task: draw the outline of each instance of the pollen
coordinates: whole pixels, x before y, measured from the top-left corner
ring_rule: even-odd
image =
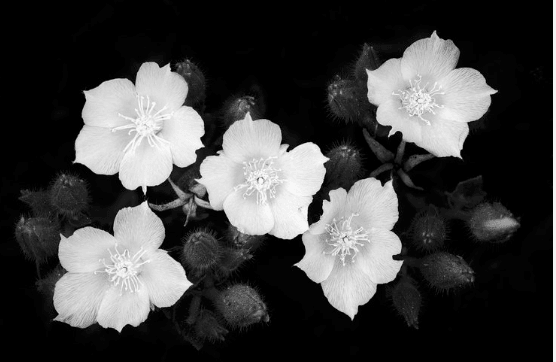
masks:
[[[276,194],[276,186],[284,182],[286,180],[280,178],[279,173],[282,169],[275,168],[273,160],[278,157],[269,157],[267,158],[253,159],[248,162],[243,162],[244,166],[244,172],[245,182],[234,187],[234,191],[245,189],[243,196],[244,199],[256,192],[257,194],[257,204],[263,205],[267,203],[268,198],[275,198]]]
[[[170,142],[157,135],[163,127],[164,121],[172,118],[173,112],[166,112],[168,107],[164,106],[154,113],[156,102],[150,100],[149,96],[143,96],[136,94],[137,100],[138,108],[135,108],[136,118],[123,115],[118,112],[118,116],[130,122],[122,126],[112,128],[112,132],[129,129],[128,135],[135,133],[133,138],[124,149],[124,154],[128,151],[134,152],[145,137],[150,146],[160,148],[162,144],[167,144]]]
[[[328,245],[333,247],[332,251],[327,252],[323,250],[323,254],[328,254],[334,256],[339,255],[343,266],[345,266],[345,257],[350,254],[352,263],[355,262],[355,256],[360,251],[359,248],[365,245],[363,241],[370,243],[370,240],[367,232],[364,228],[360,227],[354,230],[351,225],[352,217],[360,215],[354,212],[350,217],[346,219],[343,217],[338,220],[334,218],[331,224],[326,224],[325,229],[329,234],[330,238],[326,241]]]
[[[445,92],[441,92],[442,88],[436,81],[431,88],[427,82],[422,88],[421,83],[422,77],[418,74],[416,79],[412,81],[409,81],[410,87],[404,90],[398,90],[398,92],[392,92],[392,95],[399,97],[401,101],[401,106],[397,109],[405,109],[410,116],[416,116],[430,126],[430,121],[426,120],[423,116],[426,112],[436,114],[434,110],[436,108],[443,108],[444,106],[437,103],[435,97],[435,96],[445,94]]]
[[[110,254],[110,262],[107,263],[105,259],[98,260],[104,265],[104,270],[96,271],[93,273],[107,273],[110,282],[115,286],[120,286],[120,295],[122,295],[124,291],[133,293],[138,291],[142,283],[139,278],[141,266],[151,261],[149,260],[142,260],[142,258],[146,252],[142,247],[132,256],[130,256],[129,250],[125,249],[122,253],[119,252],[117,242],[114,247],[114,253],[109,248],[108,250]]]

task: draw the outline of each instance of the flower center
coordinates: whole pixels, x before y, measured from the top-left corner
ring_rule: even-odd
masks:
[[[417,116],[429,126],[431,122],[423,118],[423,115],[426,111],[435,115],[434,108],[442,108],[445,106],[437,104],[434,96],[440,94],[446,94],[440,90],[443,89],[436,81],[431,89],[427,90],[429,83],[426,83],[424,87],[421,88],[420,84],[422,79],[421,75],[417,75],[417,78],[412,82],[410,79],[410,87],[405,90],[398,90],[398,93],[392,91],[392,95],[398,96],[401,100],[402,106],[397,109],[405,108],[410,116]]]
[[[352,229],[351,225],[351,221],[354,216],[358,216],[360,214],[353,213],[350,217],[344,220],[344,216],[337,221],[334,217],[331,224],[326,224],[325,228],[331,237],[326,242],[331,246],[335,248],[330,252],[323,251],[323,254],[329,254],[335,256],[340,254],[340,259],[342,263],[345,267],[345,259],[346,255],[352,255],[351,261],[355,262],[355,256],[359,251],[358,246],[364,246],[363,241],[371,242],[366,231],[361,227],[355,230]],[[351,253],[352,249],[354,252],[353,256]]]
[[[131,123],[123,126],[112,128],[112,133],[120,130],[129,129],[128,136],[135,132],[134,138],[132,139],[124,149],[124,153],[130,150],[134,152],[141,143],[141,142],[145,137],[151,147],[160,147],[161,144],[168,144],[168,141],[157,135],[159,131],[163,128],[164,121],[171,118],[174,112],[167,113],[169,112],[163,113],[167,109],[166,105],[155,113],[153,111],[156,105],[156,102],[151,102],[149,96],[144,97],[137,94],[138,108],[135,108],[136,118],[125,116],[119,113],[118,115]]]
[[[105,268],[103,271],[95,271],[94,274],[104,272],[108,274],[109,280],[114,286],[120,285],[120,295],[122,295],[123,291],[129,291],[132,293],[138,291],[142,283],[138,277],[138,274],[142,265],[151,261],[149,260],[145,260],[140,262],[141,258],[146,252],[142,247],[139,250],[132,258],[129,252],[126,248],[121,254],[117,248],[117,242],[114,247],[115,253],[114,253],[109,249],[111,263],[107,263],[104,258],[98,261],[102,262]]]
[[[275,198],[276,192],[276,185],[285,181],[284,179],[280,179],[278,173],[281,169],[274,168],[272,159],[278,158],[276,157],[270,157],[266,159],[261,158],[258,160],[254,158],[249,162],[243,162],[244,166],[244,170],[245,182],[234,187],[234,191],[246,188],[245,192],[243,194],[244,198],[251,195],[255,192],[257,192],[257,204],[266,204],[268,198],[267,193],[270,195],[270,198]]]

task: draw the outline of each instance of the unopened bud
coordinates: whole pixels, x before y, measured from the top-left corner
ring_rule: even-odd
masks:
[[[475,238],[480,241],[501,242],[508,240],[519,227],[520,225],[519,221],[513,217],[512,213],[501,204],[499,203],[490,203],[486,202],[477,206],[472,212],[471,216],[468,221],[468,226]]]
[[[359,150],[350,144],[346,143],[333,148],[324,155],[330,159],[324,164],[326,171],[326,178],[328,182],[333,184],[335,188],[340,187],[348,189],[354,184],[363,173],[362,158]]]
[[[367,70],[375,70],[379,68],[381,64],[375,49],[367,44],[364,44],[360,55],[355,65],[354,74],[357,80],[361,81],[366,83],[368,79]]]
[[[435,250],[443,246],[446,236],[446,224],[444,219],[438,212],[437,208],[430,204],[427,209],[417,214],[412,223],[412,242],[418,249],[430,251]]]
[[[227,238],[231,241],[232,245],[238,248],[245,249],[251,251],[255,250],[259,246],[260,246],[264,239],[264,235],[252,235],[241,233],[236,227],[229,223],[227,230]]]
[[[255,120],[260,119],[262,116],[261,108],[258,104],[259,100],[253,96],[247,95],[239,97],[232,97],[227,100],[224,105],[223,110],[223,121],[227,128],[236,121],[244,119],[247,113],[250,114],[252,119]]]
[[[391,291],[392,301],[397,311],[405,320],[408,326],[418,329],[418,318],[422,300],[421,295],[414,282],[410,277],[404,277],[394,285]]]
[[[75,215],[85,210],[88,206],[89,199],[87,187],[84,181],[77,177],[66,174],[62,174],[56,178],[49,190],[51,203],[60,214],[71,216]]]
[[[251,259],[252,255],[248,249],[224,248],[222,251],[222,255],[219,264],[218,272],[224,277],[227,277],[235,271],[246,261]]]
[[[474,273],[470,266],[466,263],[464,259],[458,256],[445,252],[438,252],[426,256],[421,259],[419,264],[420,270],[423,276],[429,283],[433,287],[441,291],[445,291],[474,282]]]
[[[228,330],[222,326],[216,317],[211,311],[202,309],[196,321],[195,330],[197,337],[203,340],[208,340],[211,342],[224,341]]]
[[[215,303],[218,310],[231,327],[241,328],[263,321],[268,322],[269,318],[265,304],[257,292],[252,287],[241,284],[236,284],[220,292],[216,298]]]
[[[38,280],[35,285],[39,293],[43,296],[45,303],[42,303],[43,308],[50,314],[55,312],[53,301],[54,291],[56,283],[59,281],[66,272],[66,271],[59,263],[47,276],[43,278]]]
[[[182,239],[184,243],[181,258],[182,262],[186,265],[194,269],[203,270],[207,270],[216,264],[220,258],[221,250],[218,240],[215,237],[210,231],[204,231],[196,231],[189,234]]]
[[[51,256],[57,254],[60,240],[60,226],[58,222],[44,217],[35,217],[29,218],[21,217],[15,228],[15,236],[24,254],[28,259],[37,261],[39,263]]]
[[[40,217],[46,217],[48,218],[56,216],[56,211],[50,200],[50,195],[48,191],[41,191],[21,190],[21,195],[18,199],[24,202],[32,208],[33,216]]]
[[[176,64],[175,71],[185,79],[188,85],[188,93],[184,105],[197,109],[201,109],[203,107],[206,96],[206,85],[205,76],[196,64],[187,59]]]
[[[446,193],[447,195],[449,205],[454,209],[458,210],[463,209],[471,209],[481,203],[487,194],[484,190],[482,177],[481,175],[461,182],[460,181],[452,193]]]
[[[329,85],[327,98],[329,109],[333,115],[347,122],[362,122],[365,116],[371,112],[371,106],[367,98],[366,83],[357,82],[350,79],[343,79],[337,75]]]

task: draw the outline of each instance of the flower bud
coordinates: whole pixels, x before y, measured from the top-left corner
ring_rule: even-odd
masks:
[[[359,150],[350,144],[346,143],[333,148],[324,155],[330,159],[324,164],[326,170],[326,174],[325,176],[329,183],[332,183],[335,188],[340,187],[348,189],[354,184],[363,173],[362,158]]]
[[[366,84],[368,79],[367,70],[375,70],[379,68],[381,64],[377,54],[374,48],[365,43],[363,46],[361,53],[355,65],[354,74],[357,80]]]
[[[219,293],[215,300],[215,306],[231,327],[243,328],[258,322],[262,320],[268,323],[269,319],[266,306],[257,292],[249,286],[241,284],[237,284],[227,288]]]
[[[51,256],[57,254],[60,240],[60,226],[58,222],[44,217],[38,217],[26,218],[22,216],[15,228],[15,237],[27,259],[34,260],[39,263]]]
[[[447,291],[453,288],[474,282],[474,272],[465,261],[462,257],[445,252],[436,252],[436,253],[428,255],[421,259],[419,265],[420,270],[423,276],[429,283],[433,287],[441,291]]]
[[[226,127],[228,127],[234,123],[235,121],[244,119],[247,113],[250,113],[252,119],[255,120],[262,118],[262,113],[260,108],[258,104],[258,99],[249,95],[245,95],[240,97],[232,97],[227,100],[224,105],[223,112],[223,121]]]
[[[35,284],[38,292],[42,295],[44,299],[44,303],[41,303],[43,307],[49,314],[53,314],[55,311],[53,303],[53,299],[55,287],[56,284],[62,277],[67,271],[59,264],[44,278],[38,280]]]
[[[462,209],[469,209],[474,207],[481,203],[487,194],[483,189],[483,184],[482,175],[478,176],[461,182],[459,182],[453,192],[447,194],[449,204],[452,208],[457,210]]]
[[[503,242],[509,239],[515,231],[519,228],[520,224],[518,220],[513,217],[512,213],[501,204],[499,203],[491,203],[485,202],[474,208],[468,221],[468,225],[474,237],[480,241]]]
[[[50,196],[49,192],[45,191],[41,191],[21,190],[21,196],[18,198],[32,208],[33,216],[50,218],[56,216],[56,211],[50,200]]]
[[[188,85],[188,93],[184,105],[198,109],[203,107],[206,96],[206,83],[204,75],[196,64],[187,59],[177,63],[174,70],[185,79]]]
[[[221,249],[218,241],[210,231],[206,231],[200,230],[201,231],[196,231],[189,234],[182,239],[184,243],[181,257],[182,263],[194,269],[203,270],[207,270],[216,264],[220,257]]]
[[[349,122],[362,122],[364,117],[371,112],[371,105],[368,100],[367,97],[366,83],[357,83],[356,81],[349,79],[342,79],[340,76],[336,75],[328,87],[328,94],[327,99],[329,108],[332,114],[348,123]]]
[[[246,261],[252,258],[249,249],[223,248],[222,255],[219,264],[219,276],[227,277],[242,265]]]
[[[226,232],[228,240],[230,240],[233,246],[237,248],[245,249],[250,251],[254,250],[261,245],[264,239],[264,235],[252,235],[241,233],[236,227],[231,224],[229,224]]]
[[[196,321],[195,330],[197,337],[203,340],[208,340],[211,342],[224,341],[228,330],[221,325],[214,314],[211,311],[203,309],[200,313]]]
[[[408,326],[418,329],[418,317],[422,301],[421,295],[412,278],[404,277],[394,285],[391,291],[392,301],[397,311],[406,321]]]
[[[446,224],[444,219],[438,212],[437,208],[430,204],[427,209],[417,214],[412,223],[412,243],[420,250],[432,251],[442,247],[446,238]]]
[[[87,187],[84,181],[77,177],[67,174],[60,174],[51,186],[49,190],[50,196],[50,200],[55,209],[62,215],[71,216],[75,215],[85,210],[88,206],[89,197]]]

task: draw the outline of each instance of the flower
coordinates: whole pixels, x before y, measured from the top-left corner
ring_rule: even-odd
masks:
[[[281,145],[281,131],[278,125],[266,119],[253,121],[248,112],[244,119],[234,122],[223,135],[223,149],[218,156],[208,156],[200,166],[201,179],[196,180],[207,188],[210,205],[216,210],[224,210],[230,222],[242,233],[252,235],[270,234],[282,239],[292,239],[309,228],[307,217],[308,207],[312,200],[312,196],[320,189],[326,171],[323,164],[329,159],[323,156],[318,146],[310,142],[303,144],[287,153],[288,144]]]
[[[461,158],[460,153],[469,131],[467,123],[478,119],[484,115],[491,103],[491,95],[498,92],[486,84],[485,78],[477,70],[469,68],[454,69],[459,57],[459,50],[451,40],[443,40],[434,32],[430,38],[418,40],[406,49],[401,59],[390,59],[373,71],[367,70],[368,78],[368,100],[378,107],[376,117],[381,125],[392,126],[390,134],[400,131],[405,141],[412,142],[438,157],[454,156]]]
[[[137,326],[146,320],[152,305],[162,308],[172,306],[192,284],[186,277],[183,267],[163,250],[158,249],[165,236],[164,224],[149,208],[146,201],[139,206],[121,209],[116,216],[114,223],[114,236],[102,230],[91,227],[87,227],[77,230],[68,238],[62,237],[59,248],[59,257],[62,267],[68,271],[56,284],[54,294],[54,306],[59,315],[54,320],[67,323],[74,327],[85,328],[96,322],[106,328],[114,328],[120,332],[125,325]]]
[[[397,235],[390,231],[398,219],[398,200],[390,180],[383,187],[378,179],[368,178],[356,182],[347,193],[343,187],[329,192],[330,201],[323,201],[323,213],[319,221],[311,225],[309,230],[302,237],[306,252],[301,261],[295,265],[304,271],[310,279],[321,285],[325,295],[332,306],[349,316],[352,320],[358,311],[358,306],[367,303],[375,294],[377,284],[387,283],[394,280],[403,262],[393,260],[392,256],[400,253],[402,245]]]
[[[104,82],[94,89],[84,92],[86,100],[82,113],[82,117],[85,123],[75,142],[76,156],[75,162],[82,163],[98,174],[112,175],[119,172],[119,177],[124,187],[133,190],[140,186],[146,193],[146,187],[159,185],[167,179],[172,170],[172,163],[183,168],[195,162],[197,149],[204,147],[199,138],[205,133],[203,121],[197,112],[191,107],[183,106],[188,90],[188,85],[182,76],[170,70],[169,64],[161,68],[156,63],[148,62],[141,65],[137,75],[135,85],[129,79],[115,79]]]

